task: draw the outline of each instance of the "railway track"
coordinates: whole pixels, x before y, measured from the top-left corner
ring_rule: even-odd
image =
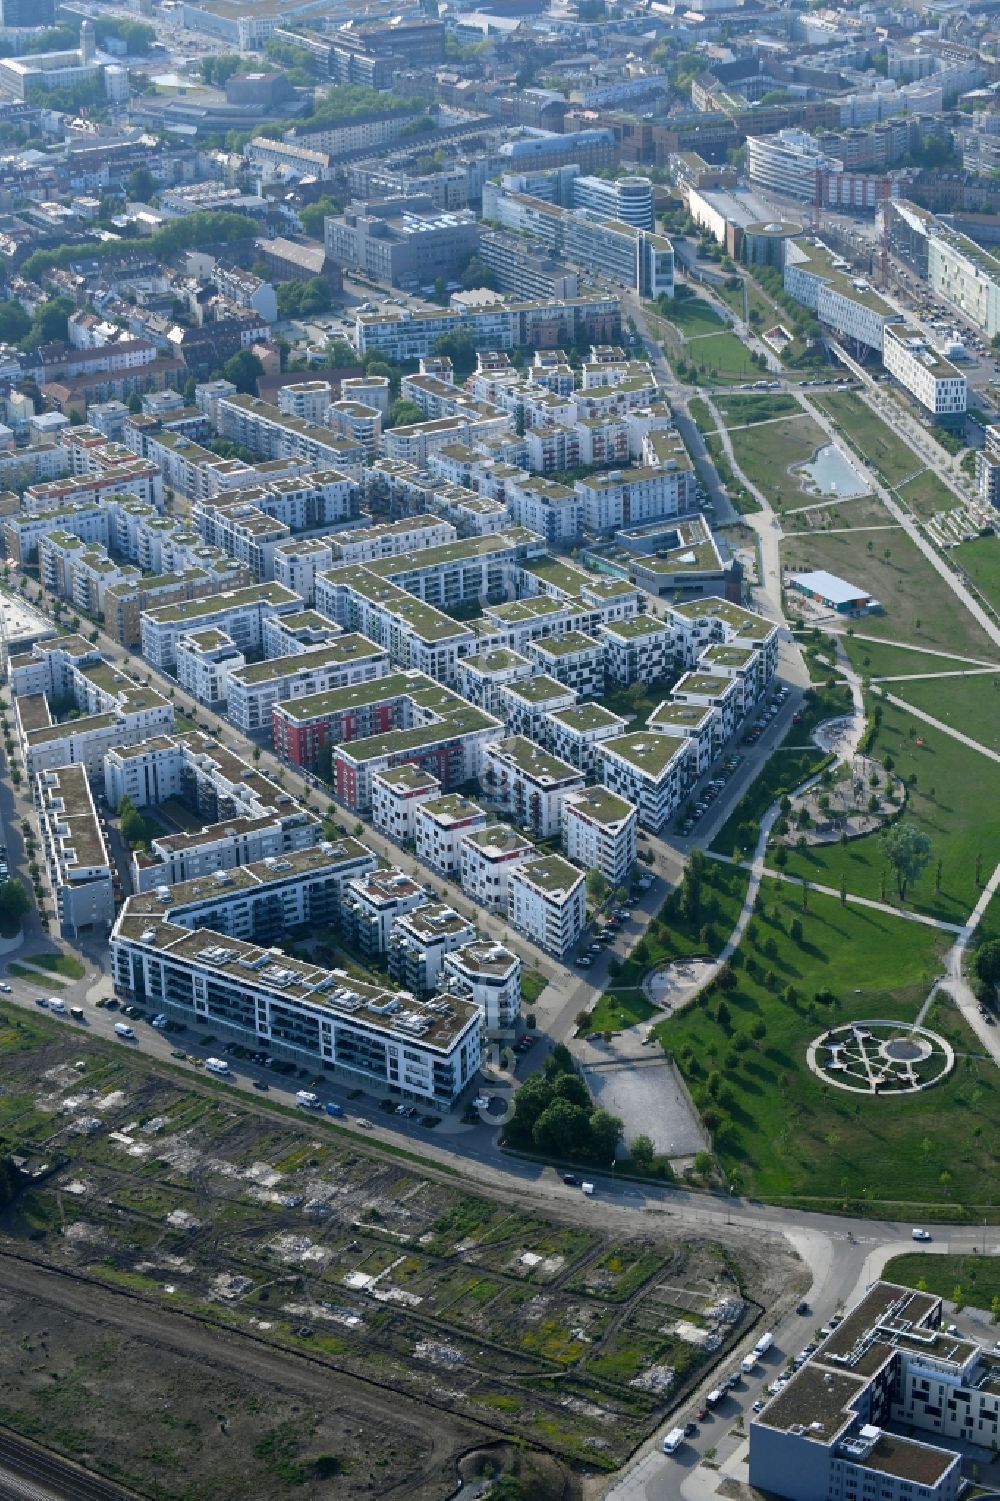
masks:
[[[0,1429],[0,1501],[134,1501],[134,1494],[79,1468],[35,1445]]]

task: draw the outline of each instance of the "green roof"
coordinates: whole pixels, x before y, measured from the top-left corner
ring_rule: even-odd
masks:
[[[652,733],[646,731],[611,739],[602,743],[603,750],[616,754],[652,779],[657,779],[664,774],[676,757],[684,752],[674,737]]]
[[[579,794],[573,794],[568,801],[569,806],[587,815],[596,822],[606,826],[623,823],[636,813],[635,807],[630,802],[602,787],[596,786],[588,788]]]
[[[584,879],[583,873],[559,855],[549,855],[527,862],[518,868],[517,876],[525,878],[541,890],[549,894],[562,892],[571,893]]]
[[[553,711],[550,717],[559,724],[577,733],[586,733],[595,729],[616,726],[625,727],[626,721],[599,703],[587,703]]]
[[[581,632],[571,631],[560,635],[540,638],[531,644],[538,652],[555,656],[567,656],[575,653],[596,651],[603,656],[603,648],[600,642]]]
[[[420,673],[399,672],[365,683],[348,685],[281,702],[278,706],[289,718],[303,722],[333,714],[385,702],[408,693],[430,681]]]
[[[540,674],[531,678],[507,685],[505,692],[532,705],[542,704],[556,698],[562,699],[568,694],[575,696],[574,690],[546,674]]]
[[[178,624],[254,604],[289,604],[302,602],[294,592],[275,582],[270,582],[153,608],[143,612],[148,619],[159,624]]]
[[[503,672],[520,667],[531,668],[528,660],[516,652],[505,648],[498,648],[492,651],[464,658],[461,665],[484,675]]]
[[[541,783],[549,782],[558,783],[567,780],[581,780],[581,774],[576,768],[523,737],[516,736],[502,741],[489,748],[489,753],[509,762],[524,774]]]
[[[238,669],[233,675],[235,681],[251,685],[314,669],[339,666],[362,661],[373,656],[385,656],[384,648],[355,633],[338,636],[299,654],[270,659]]]

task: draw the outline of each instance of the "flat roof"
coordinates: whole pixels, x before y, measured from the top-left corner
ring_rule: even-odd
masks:
[[[648,732],[638,732],[601,742],[601,750],[619,756],[635,768],[655,780],[661,777],[676,758],[684,753],[684,748],[674,737]]]
[[[517,867],[516,872],[512,873],[512,878],[526,882],[545,894],[551,896],[563,895],[567,898],[584,880],[584,874],[561,856],[554,854],[525,862]]]
[[[488,754],[510,764],[542,786],[557,785],[567,781],[582,782],[582,775],[576,768],[523,737],[516,736],[488,746]]]
[[[272,658],[237,669],[231,676],[234,682],[254,685],[326,667],[337,667],[361,662],[374,657],[386,657],[386,650],[358,633],[340,634],[327,642],[319,643],[300,653],[283,657]]]
[[[632,803],[600,786],[595,786],[568,797],[566,807],[607,828],[624,825],[636,814],[636,808]]]
[[[520,700],[535,707],[556,700],[575,699],[576,695],[575,690],[545,674],[539,674],[533,677],[511,683],[504,687],[503,692],[505,696]]]
[[[420,817],[426,817],[446,828],[463,825],[475,820],[486,819],[486,811],[470,799],[459,793],[449,793],[442,796],[430,799],[422,804],[418,811]]]
[[[598,702],[590,702],[552,711],[548,717],[558,725],[563,726],[575,733],[583,734],[600,729],[624,728],[627,721]]]
[[[300,597],[290,590],[275,582],[268,582],[194,599],[152,608],[142,614],[156,624],[179,624],[191,620],[257,604],[285,604],[300,603]]]
[[[570,631],[559,635],[539,638],[532,643],[533,648],[541,654],[559,657],[582,653],[596,653],[602,657],[604,649],[601,642],[579,631]]]
[[[834,604],[847,604],[857,602],[867,602],[871,597],[868,591],[859,589],[848,582],[825,570],[815,570],[802,573],[790,574],[792,583]]]

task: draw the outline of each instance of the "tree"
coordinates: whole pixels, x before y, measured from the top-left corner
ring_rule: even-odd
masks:
[[[582,1146],[588,1145],[588,1115],[586,1110],[566,1099],[558,1098],[547,1105],[535,1122],[532,1133],[533,1142],[538,1150],[560,1156],[578,1155]],[[523,1093],[524,1085],[517,1095]]]
[[[298,210],[299,218],[305,233],[312,238],[322,239],[324,235],[324,222],[326,217],[341,213],[342,205],[330,197],[325,195]]]
[[[905,900],[907,888],[920,877],[932,858],[932,846],[928,835],[917,828],[915,824],[908,822],[894,824],[883,831],[880,841],[884,855],[895,876],[899,900]]]
[[[134,392],[130,394],[128,401],[128,409],[131,414],[139,414],[142,410],[142,399],[140,393]]]
[[[995,939],[982,944],[977,950],[973,962],[973,968],[977,977],[986,984],[995,985],[1000,984],[1000,939]]]
[[[592,868],[588,873],[586,879],[587,893],[595,903],[601,904],[606,898],[610,889],[609,884],[602,871],[597,868]]]
[[[514,1113],[505,1128],[505,1140],[513,1146],[529,1147],[533,1146],[533,1135],[535,1124],[551,1102],[551,1092],[549,1083],[542,1074],[535,1074],[528,1077],[516,1092],[514,1103]]]
[[[575,1072],[561,1074],[554,1080],[552,1086],[555,1097],[565,1099],[587,1111],[591,1108],[590,1096],[586,1086],[580,1076]]]
[[[23,882],[15,877],[0,882],[0,931],[11,933],[17,929],[31,905],[30,896]]]
[[[589,1119],[590,1153],[596,1162],[610,1164],[614,1161],[618,1144],[621,1138],[623,1126],[622,1120],[604,1109],[595,1109]]]
[[[326,348],[327,357],[331,365],[335,367],[351,367],[357,364],[356,354],[352,346],[346,339],[338,338],[328,341]]]
[[[495,287],[496,283],[493,273],[477,255],[472,255],[460,275],[460,279],[463,289],[468,290],[483,288],[491,289]]]
[[[193,375],[186,380],[183,390],[183,395],[185,403],[189,405],[193,405],[196,399],[197,383]]]
[[[655,1147],[651,1138],[645,1134],[638,1134],[632,1142],[630,1149],[630,1155],[633,1166],[640,1172],[648,1171],[652,1165],[655,1155]]]
[[[248,394],[256,394],[257,380],[263,372],[263,366],[261,360],[249,350],[242,350],[229,358],[222,366],[222,376],[236,386],[238,391]]]
[[[397,398],[390,407],[387,419],[384,425],[387,429],[400,426],[405,426],[425,421],[425,415],[422,409],[414,402],[406,398]]]
[[[129,201],[138,202],[148,202],[155,194],[158,186],[156,180],[148,167],[141,166],[134,169],[130,174],[126,183],[126,193]]]

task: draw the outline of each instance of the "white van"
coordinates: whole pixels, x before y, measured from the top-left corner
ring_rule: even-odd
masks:
[[[204,1066],[207,1072],[222,1076],[227,1076],[230,1072],[229,1063],[225,1060],[214,1057],[210,1057],[205,1060]]]
[[[115,1024],[114,1030],[115,1035],[125,1040],[135,1040],[135,1035],[134,1030],[128,1025],[120,1022]]]
[[[757,1359],[755,1354],[751,1353],[741,1361],[741,1368],[744,1374],[752,1373],[755,1369],[757,1364]]]
[[[684,1440],[684,1428],[678,1427],[671,1430],[663,1439],[663,1452],[666,1454],[673,1454],[678,1448]]]
[[[774,1336],[769,1332],[761,1336],[754,1348],[754,1353],[758,1358],[763,1356],[770,1350],[774,1343]]]
[[[57,1015],[66,1015],[67,1009],[65,1003],[60,999],[50,997],[48,1001],[48,1007],[51,1012]]]

